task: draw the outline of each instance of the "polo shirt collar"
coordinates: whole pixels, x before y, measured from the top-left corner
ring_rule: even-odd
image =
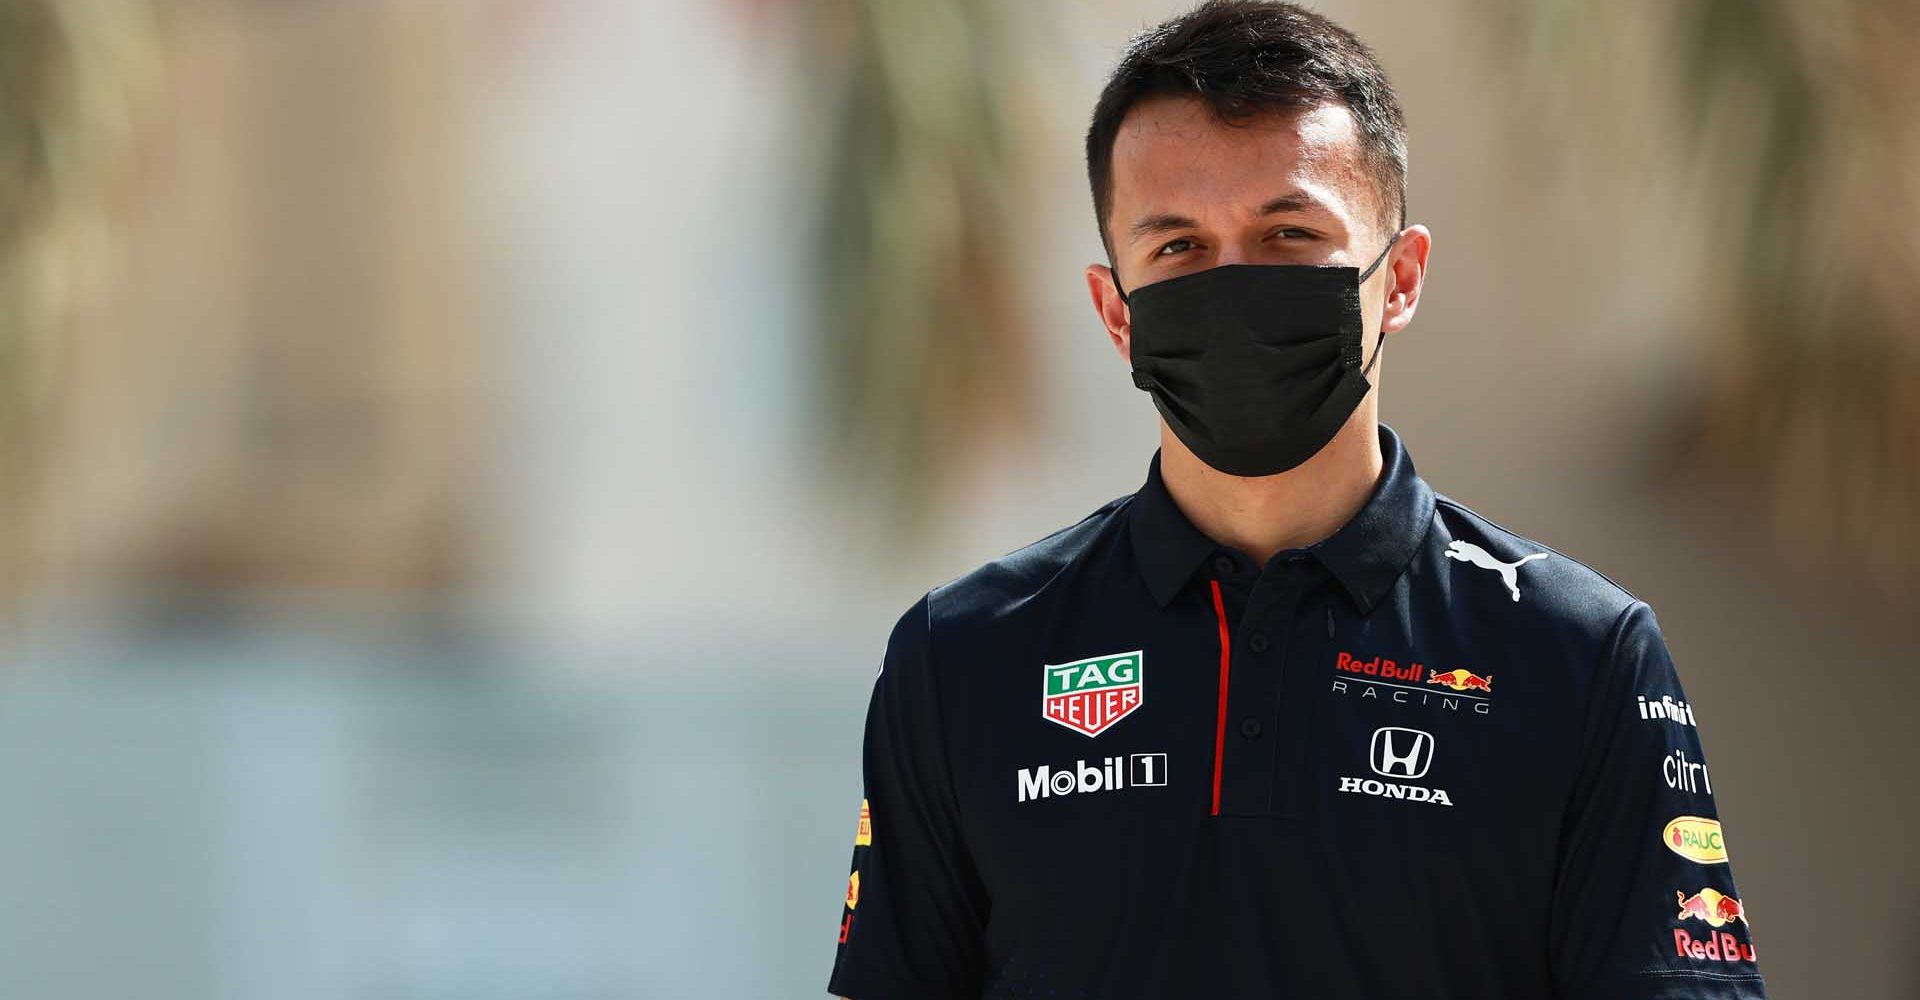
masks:
[[[1383,473],[1360,511],[1331,536],[1301,550],[1319,561],[1342,586],[1362,614],[1369,613],[1399,576],[1425,538],[1435,506],[1434,492],[1417,474],[1395,431],[1383,423],[1377,425],[1383,460]],[[1129,507],[1129,530],[1141,574],[1158,607],[1165,607],[1186,584],[1200,565],[1220,546],[1197,529],[1171,499],[1160,472],[1160,449],[1154,450],[1146,480]]]

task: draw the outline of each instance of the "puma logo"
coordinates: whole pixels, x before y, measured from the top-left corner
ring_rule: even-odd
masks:
[[[1530,561],[1547,558],[1549,553],[1542,552],[1529,554],[1512,563],[1500,561],[1482,548],[1470,542],[1455,540],[1450,542],[1445,554],[1448,558],[1469,563],[1498,573],[1509,591],[1513,601],[1518,602],[1521,597],[1517,582],[1518,567]]]

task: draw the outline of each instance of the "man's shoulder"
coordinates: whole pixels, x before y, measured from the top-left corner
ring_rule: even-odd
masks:
[[[927,595],[930,617],[936,626],[1004,621],[1033,604],[1035,598],[1097,551],[1103,550],[1125,523],[1125,513],[1135,494],[1125,494],[1106,502],[1077,521],[990,560],[957,577],[932,588]]]
[[[1124,516],[1133,493],[1110,500],[1077,521],[978,566],[966,573],[928,589],[897,617],[888,639],[886,661],[879,676],[890,674],[928,682],[946,671],[935,664],[980,660],[979,654],[999,648],[1001,643],[1026,632],[1034,614],[1047,603],[1043,598],[1058,582],[1074,576],[1074,570],[1111,549],[1110,540],[1127,521]]]
[[[1530,625],[1581,634],[1602,641],[1629,608],[1642,601],[1625,587],[1585,561],[1508,528],[1451,497],[1436,493],[1432,545],[1437,557],[1458,567],[1446,577],[1453,582],[1449,601],[1486,605],[1488,610],[1513,615]]]

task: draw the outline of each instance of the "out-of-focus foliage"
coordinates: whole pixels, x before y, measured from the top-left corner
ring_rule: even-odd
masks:
[[[154,9],[143,0],[77,3],[60,0],[9,0],[0,6],[0,567],[0,592],[13,596],[22,585],[30,505],[39,474],[35,429],[48,418],[48,402],[60,379],[62,331],[77,300],[101,286],[110,270],[111,206],[131,151],[138,109],[157,84],[159,66]]]
[[[1763,518],[1789,564],[1827,576],[1856,595],[1898,598],[1920,590],[1920,322],[1911,295],[1920,273],[1920,128],[1920,6],[1905,0],[1840,0],[1815,5],[1772,0],[1704,0],[1676,5],[1649,0],[1496,0],[1523,37],[1532,63],[1576,95],[1565,103],[1591,143],[1580,151],[1629,176],[1641,176],[1640,164],[1620,162],[1651,122],[1675,122],[1686,174],[1660,180],[1685,187],[1716,239],[1701,312],[1715,344],[1702,393],[1687,403],[1673,466],[1716,493],[1753,497],[1753,505],[1729,511],[1728,525],[1746,531]]]
[[[807,0],[818,115],[831,135],[818,277],[822,288],[813,384],[841,467],[823,481],[843,479],[855,490],[881,483],[902,526],[924,515],[946,472],[964,467],[964,453],[1029,424],[1034,380],[1030,355],[1031,331],[1015,287],[1012,206],[1008,183],[1010,81],[1022,46],[1011,43],[1018,26],[1004,22],[1007,8],[979,0]]]
[[[467,503],[480,458],[481,331],[469,309],[470,245],[459,184],[464,116],[453,63],[480,17],[480,5],[241,3],[234,0],[21,0],[0,7],[0,104],[0,416],[0,575],[15,596],[145,592],[185,602],[191,593],[284,587],[367,587],[432,602],[468,571]]]

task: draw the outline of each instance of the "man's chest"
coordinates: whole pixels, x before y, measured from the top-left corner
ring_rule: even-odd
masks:
[[[1184,904],[1181,886],[1218,885],[1230,863],[1245,876],[1334,893],[1414,886],[1471,895],[1464,871],[1499,869],[1523,880],[1546,877],[1579,744],[1566,664],[1533,654],[1485,623],[1406,600],[1360,616],[1329,586],[1214,593],[1204,580],[1197,600],[1176,601],[1164,609],[1124,600],[1060,610],[995,643],[990,662],[953,663],[948,676],[966,680],[950,718],[950,752],[970,849],[996,900],[1099,913],[1102,908]],[[1262,871],[1247,871],[1235,852],[1262,847],[1289,854]],[[1224,851],[1221,833],[1230,829],[1235,848]]]

